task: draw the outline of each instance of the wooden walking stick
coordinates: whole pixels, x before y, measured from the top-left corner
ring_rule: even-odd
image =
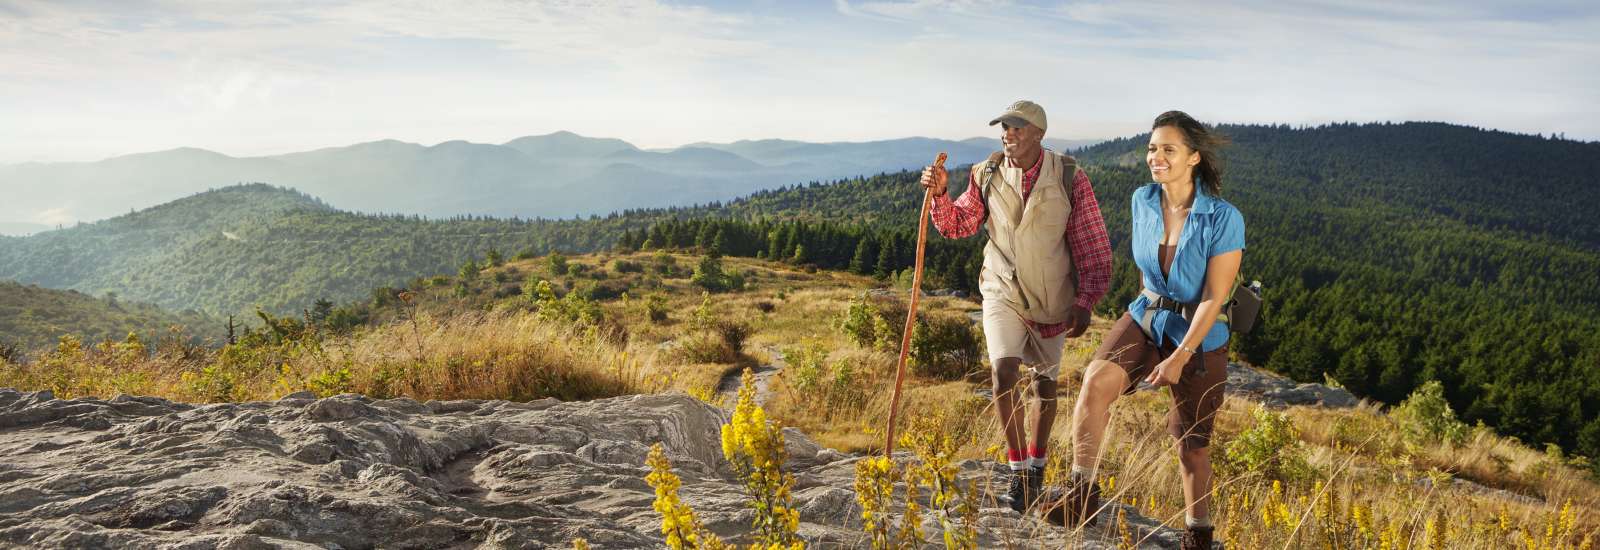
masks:
[[[931,201],[934,195],[932,189],[926,189],[922,202],[915,256],[915,262],[910,301],[898,361],[894,390],[892,394],[886,431],[885,456],[891,458],[895,442],[896,420],[905,367],[908,357],[910,344],[914,328],[920,294],[920,286],[924,262],[924,252]],[[940,152],[934,163],[935,167],[942,169],[948,154]]]

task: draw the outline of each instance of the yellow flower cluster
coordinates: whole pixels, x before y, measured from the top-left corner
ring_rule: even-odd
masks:
[[[876,550],[890,547],[891,542],[890,527],[892,522],[890,516],[890,501],[898,472],[893,463],[888,457],[878,456],[865,458],[857,462],[854,489],[862,510],[863,529],[870,535],[872,548]]]
[[[721,437],[723,455],[742,482],[751,499],[756,512],[753,524],[757,531],[758,548],[802,550],[804,543],[797,534],[799,527],[799,512],[793,505],[791,491],[795,481],[792,475],[782,470],[787,457],[781,429],[768,420],[766,413],[755,401],[754,374],[747,368],[743,375],[733,417],[729,423],[722,426]]]
[[[969,482],[964,489],[959,486],[953,458],[961,444],[945,426],[946,419],[938,415],[914,418],[909,428],[900,438],[900,445],[914,453],[919,459],[901,466],[886,457],[870,457],[857,462],[854,488],[862,508],[863,526],[874,550],[918,548],[923,544],[925,535],[921,528],[924,511],[918,501],[922,488],[930,490],[929,511],[940,525],[942,539],[947,549],[972,549],[977,547],[978,491],[976,482]],[[892,495],[896,482],[904,482],[904,508],[897,522],[894,517]]]
[[[1137,546],[1133,532],[1127,520],[1126,508],[1119,507],[1117,511],[1117,531],[1119,535],[1118,544],[1118,550],[1136,550]]]
[[[671,470],[671,465],[661,445],[654,444],[646,460],[652,472],[646,476],[646,481],[655,489],[656,497],[652,507],[663,516],[661,531],[666,538],[667,546],[673,550],[721,550],[729,547],[713,534],[705,530],[689,507],[681,502],[677,493],[682,481]]]

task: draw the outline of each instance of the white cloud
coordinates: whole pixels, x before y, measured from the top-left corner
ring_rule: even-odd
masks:
[[[37,213],[32,217],[32,221],[49,226],[53,226],[70,223],[78,219],[70,214],[68,210],[64,208],[51,208]]]
[[[1138,132],[1156,112],[1177,106],[1216,121],[1312,123],[1325,121],[1429,118],[1522,131],[1600,139],[1600,73],[1586,69],[1600,53],[1600,15],[1585,3],[1544,3],[1508,7],[1491,3],[1257,2],[1200,5],[1172,0],[1039,4],[997,0],[837,1],[805,12],[792,3],[705,7],[642,0],[525,2],[512,0],[299,2],[289,0],[69,3],[0,1],[0,140],[0,161],[86,159],[192,145],[236,155],[268,154],[387,138],[427,143],[458,139],[489,142],[562,129],[623,138],[647,146],[768,137],[848,141],[919,135],[957,138],[986,133],[990,112],[1021,96],[1040,100],[1061,123],[1058,137],[1105,137]]]

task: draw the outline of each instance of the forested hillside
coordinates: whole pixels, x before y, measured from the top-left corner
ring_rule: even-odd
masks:
[[[1233,348],[1251,362],[1313,382],[1329,376],[1362,395],[1394,403],[1426,380],[1441,380],[1450,400],[1468,421],[1483,420],[1513,435],[1600,456],[1600,324],[1587,313],[1600,304],[1600,225],[1588,219],[1600,196],[1581,179],[1600,170],[1600,144],[1553,140],[1439,124],[1377,124],[1295,129],[1283,127],[1223,127],[1235,139],[1223,196],[1241,209],[1248,223],[1244,273],[1267,284],[1268,309],[1263,327]],[[920,196],[913,173],[902,172],[826,184],[800,185],[760,192],[724,205],[629,211],[602,218],[530,221],[469,218],[438,220],[337,212],[295,192],[259,185],[223,189],[107,221],[25,238],[0,240],[0,277],[99,294],[113,290],[128,299],[227,314],[260,305],[275,312],[297,312],[321,297],[344,301],[366,296],[370,288],[460,272],[468,260],[610,248],[702,248],[885,276],[909,267]],[[1097,311],[1113,316],[1139,287],[1127,250],[1129,195],[1147,181],[1137,136],[1081,151],[1111,232],[1117,259],[1113,291]],[[972,289],[981,238],[950,242],[934,235],[930,243],[928,286]]]
[[[0,239],[0,278],[56,288],[68,288],[95,295],[114,291],[129,299],[152,302],[170,309],[195,309],[217,315],[248,313],[258,306],[272,312],[296,312],[320,298],[342,300],[366,293],[370,288],[424,274],[451,272],[467,259],[499,246],[502,250],[547,249],[547,242],[585,250],[610,242],[604,235],[590,229],[578,230],[580,222],[505,220],[471,217],[431,220],[414,216],[356,214],[335,210],[301,193],[260,183],[222,188],[116,218],[24,238]]]
[[[1600,301],[1600,254],[1595,251],[1600,224],[1587,217],[1600,198],[1581,178],[1600,169],[1600,144],[1552,140],[1438,124],[1344,125],[1310,129],[1223,127],[1235,139],[1223,196],[1242,210],[1248,223],[1244,273],[1267,284],[1268,307],[1263,328],[1239,341],[1234,349],[1250,361],[1310,382],[1329,376],[1361,395],[1395,403],[1426,380],[1442,381],[1448,398],[1469,422],[1481,420],[1517,436],[1596,456],[1600,447],[1600,325],[1590,313]],[[838,184],[759,193],[727,208],[741,216],[775,213],[804,218],[863,221],[905,233],[915,229],[916,175],[907,173]],[[1142,135],[1081,151],[1112,235],[1116,274],[1112,294],[1098,309],[1112,316],[1137,293],[1139,283],[1128,252],[1129,196],[1149,179],[1142,165]],[[959,280],[972,274],[977,248],[967,248],[968,262],[952,257],[930,259],[932,280]],[[849,259],[834,257],[829,265],[849,265]]]
[[[124,341],[131,332],[143,340],[153,341],[162,338],[177,337],[187,341],[204,337],[222,338],[225,323],[192,311],[176,313],[151,305],[123,300],[113,293],[97,297],[73,291],[55,290],[0,280],[0,356],[17,360],[32,351],[55,346],[61,336],[70,334],[89,344],[109,340]]]

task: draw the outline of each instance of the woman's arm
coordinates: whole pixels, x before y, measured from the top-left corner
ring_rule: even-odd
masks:
[[[1188,331],[1176,350],[1153,369],[1144,381],[1156,385],[1166,385],[1175,384],[1181,376],[1183,367],[1194,356],[1189,350],[1199,351],[1201,345],[1228,298],[1231,287],[1235,282],[1241,264],[1243,249],[1235,250],[1208,258],[1205,284],[1202,293],[1202,300],[1198,305]]]
[[[1206,278],[1201,300],[1190,323],[1190,327],[1179,347],[1198,350],[1224,306],[1235,283],[1242,259],[1242,250],[1237,250],[1212,257],[1208,260]],[[1178,353],[1189,353],[1180,349]]]

